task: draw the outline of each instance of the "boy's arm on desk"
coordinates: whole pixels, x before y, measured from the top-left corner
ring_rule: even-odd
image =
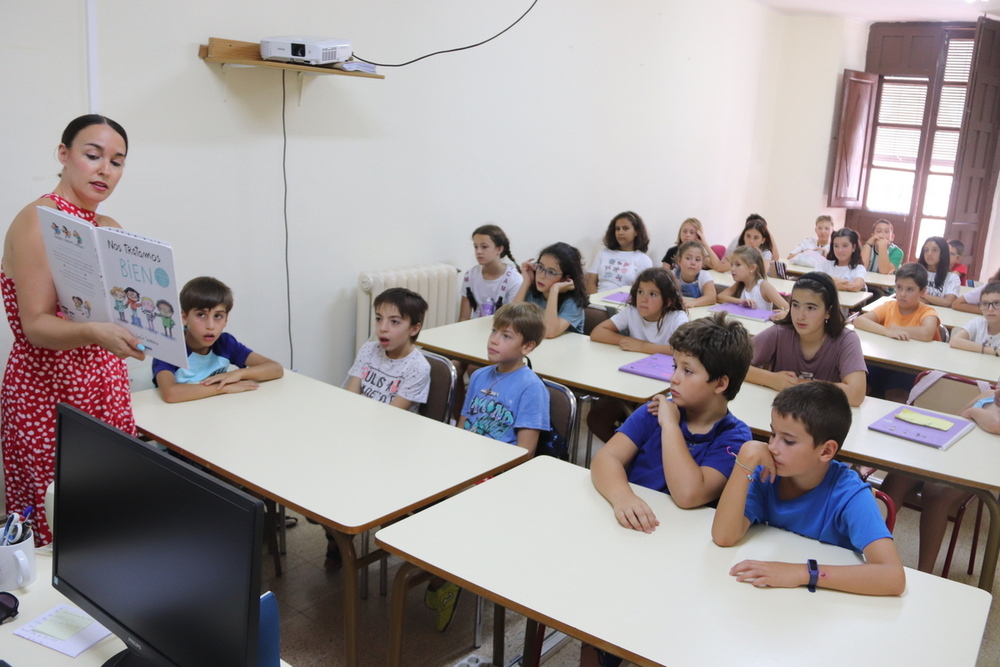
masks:
[[[626,468],[634,459],[638,452],[638,447],[626,436],[618,431],[594,456],[591,467],[591,478],[596,489],[612,506],[615,517],[621,526],[647,533],[653,532],[659,523],[650,507],[631,490],[626,473]]]

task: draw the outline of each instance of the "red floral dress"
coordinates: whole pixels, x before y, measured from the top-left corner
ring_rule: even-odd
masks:
[[[135,433],[127,368],[124,361],[96,345],[58,351],[33,346],[25,337],[20,319],[14,281],[4,273],[0,273],[0,288],[14,339],[0,391],[0,409],[7,512],[20,512],[29,506],[34,506],[35,545],[48,544],[53,539],[44,512],[43,503],[47,487],[54,480],[56,408],[58,402],[68,403],[130,434]],[[59,209],[95,224],[95,212],[82,209],[54,194],[44,195],[57,203]]]

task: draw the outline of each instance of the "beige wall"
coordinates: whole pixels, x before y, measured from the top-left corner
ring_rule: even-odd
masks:
[[[639,212],[652,227],[654,260],[672,243],[680,220],[693,214],[707,224],[711,241],[727,244],[751,210],[764,214],[776,229],[782,251],[798,243],[824,205],[828,149],[841,68],[862,66],[865,26],[837,19],[790,18],[748,0],[595,2],[544,0],[513,30],[485,47],[382,71],[385,81],[287,75],[290,266],[296,368],[309,375],[339,384],[352,360],[356,276],[363,269],[445,260],[465,269],[473,262],[468,236],[477,224],[497,222],[510,234],[514,255],[524,260],[555,239],[572,242],[589,255],[612,215],[626,208]],[[350,38],[361,56],[391,62],[482,39],[514,20],[529,3],[466,3],[455,0],[391,3],[335,0],[286,3],[177,0],[163,4],[102,0],[97,3],[100,111],[124,123],[132,142],[125,178],[102,210],[130,229],[172,242],[181,278],[212,274],[233,286],[237,300],[229,329],[253,348],[289,364],[285,312],[281,154],[281,74],[263,69],[221,69],[196,58],[197,46],[211,35],[252,41],[268,35],[302,33]],[[0,40],[11,53],[0,73],[5,99],[0,145],[9,167],[0,194],[0,218],[9,219],[31,199],[53,187],[58,167],[53,154],[62,126],[87,108],[83,2],[0,3]]]

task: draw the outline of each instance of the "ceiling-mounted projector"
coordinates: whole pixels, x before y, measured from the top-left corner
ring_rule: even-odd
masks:
[[[262,39],[260,45],[262,59],[313,65],[323,65],[346,61],[352,57],[351,41],[347,40],[308,36],[282,36]]]

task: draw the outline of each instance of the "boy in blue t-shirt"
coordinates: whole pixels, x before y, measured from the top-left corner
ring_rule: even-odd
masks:
[[[851,426],[851,407],[844,391],[832,383],[815,381],[787,387],[777,395],[771,407],[772,434],[768,443],[753,441],[744,444],[717,508],[711,537],[719,546],[732,546],[741,540],[752,523],[765,523],[864,554],[864,564],[845,566],[821,566],[811,559],[804,564],[745,560],[731,567],[730,574],[757,587],[796,587],[807,585],[812,592],[816,586],[866,595],[901,595],[905,587],[905,574],[896,548],[869,486],[846,464],[833,460]]]
[[[172,403],[194,400],[226,393],[238,393],[257,389],[260,382],[279,378],[284,374],[281,365],[251,350],[237,341],[232,335],[224,332],[233,303],[232,291],[223,282],[211,277],[198,277],[189,281],[181,290],[180,299],[188,357],[189,369],[183,369],[158,359],[153,359],[152,368],[154,382],[165,402]],[[229,371],[230,365],[239,366],[237,370]]]
[[[698,507],[717,500],[723,489],[733,465],[733,459],[728,450],[737,451],[750,434],[750,428],[729,412],[728,404],[737,394],[745,378],[753,353],[749,336],[742,324],[719,313],[681,325],[670,338],[675,365],[670,388],[671,400],[661,394],[634,412],[595,456],[591,469],[593,484],[611,504],[616,518],[622,526],[651,533],[659,523],[649,506],[630,489],[629,482],[671,494],[676,504],[683,508]]]
[[[494,365],[477,369],[470,378],[468,389],[458,425],[466,430],[522,447],[534,453],[540,432],[549,430],[549,394],[544,384],[524,362],[525,356],[541,343],[545,336],[545,313],[535,303],[515,302],[503,305],[494,315],[491,333],[488,340],[487,357]]]

